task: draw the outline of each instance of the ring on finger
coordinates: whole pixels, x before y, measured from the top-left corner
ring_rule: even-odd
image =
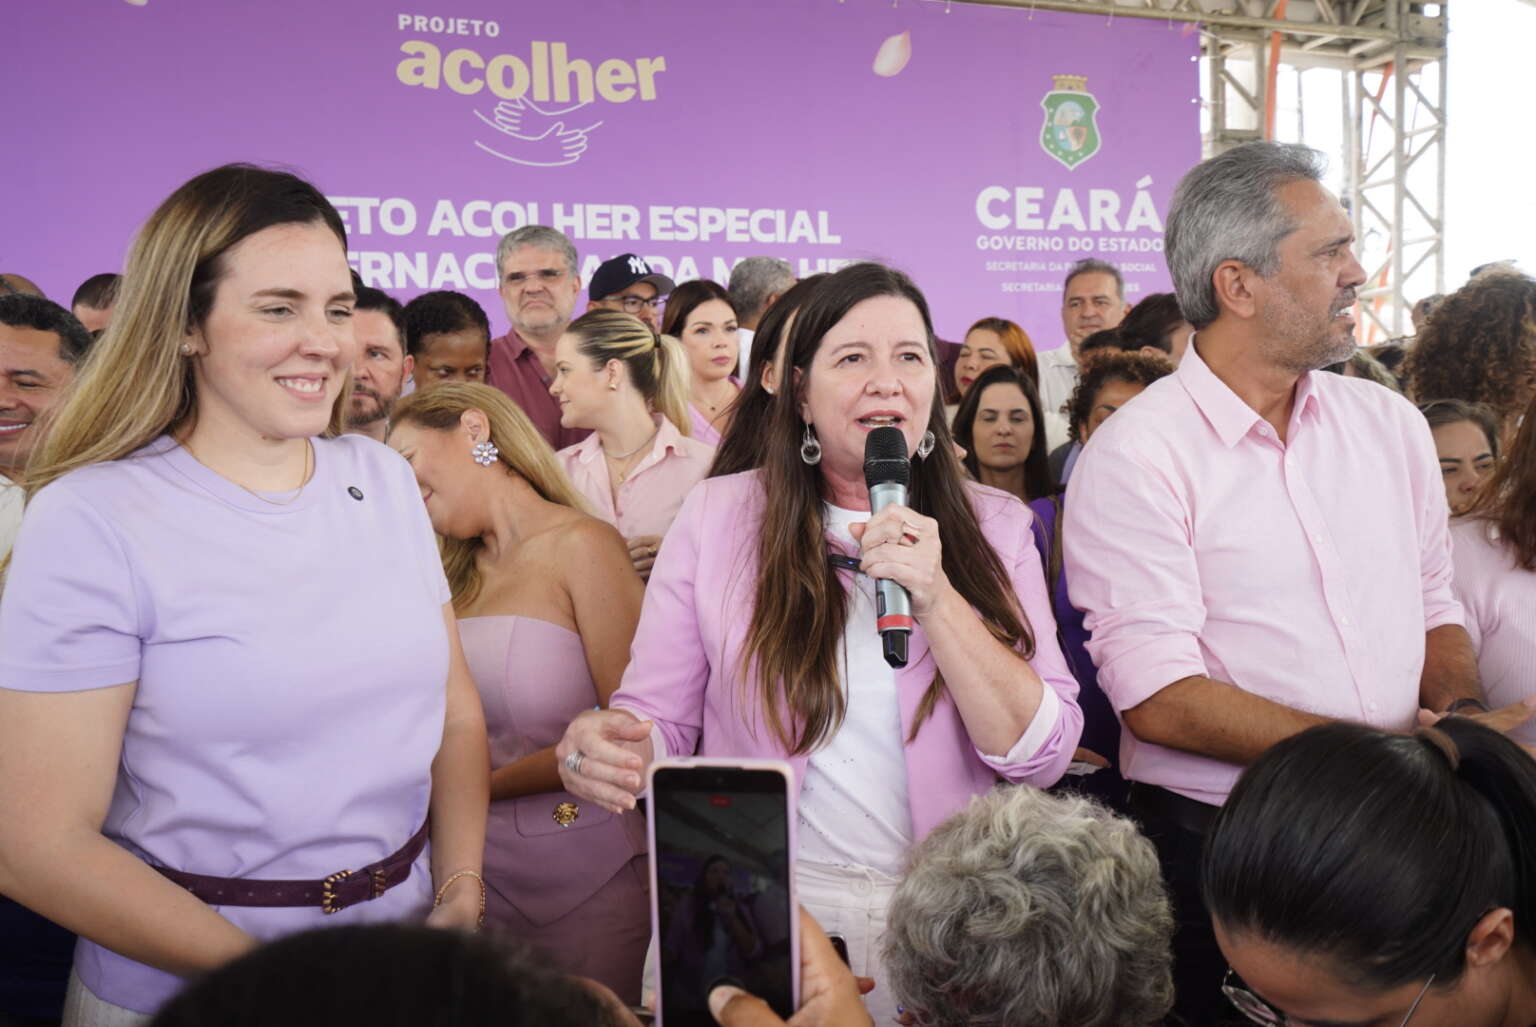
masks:
[[[917,545],[921,540],[921,536],[916,526],[908,522],[903,521],[901,539],[911,545]]]
[[[584,754],[579,749],[568,754],[564,759],[564,766],[571,773],[578,776],[581,772],[580,768],[584,759]]]

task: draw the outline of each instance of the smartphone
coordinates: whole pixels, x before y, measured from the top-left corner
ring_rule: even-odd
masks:
[[[734,983],[765,1000],[786,1021],[797,1009],[799,988],[798,910],[792,872],[795,815],[792,770],[785,762],[760,760],[679,759],[654,762],[648,776],[652,927],[658,952],[659,980],[656,1024],[668,1027],[714,1027],[706,1000],[715,983]]]

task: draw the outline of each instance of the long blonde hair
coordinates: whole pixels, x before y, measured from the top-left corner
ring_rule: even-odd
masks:
[[[689,412],[690,372],[686,353],[681,342],[673,336],[656,334],[637,318],[623,312],[600,309],[588,312],[571,323],[567,330],[577,338],[577,349],[600,369],[610,360],[619,360],[626,366],[629,380],[655,412],[667,418],[684,436],[691,435],[691,420]]]
[[[587,504],[567,478],[553,450],[521,409],[497,388],[477,383],[446,382],[409,395],[395,406],[391,416],[391,426],[404,422],[435,431],[451,431],[457,428],[465,411],[476,410],[484,414],[489,424],[489,442],[496,447],[500,463],[527,482],[544,500],[587,512]],[[455,609],[461,611],[473,602],[483,586],[476,559],[484,543],[478,538],[464,540],[441,537],[440,549]]]
[[[290,173],[232,163],[202,174],[182,185],[153,213],[138,234],[129,253],[112,321],[85,361],[33,455],[24,477],[27,497],[71,471],[96,463],[121,459],[168,431],[177,431],[195,419],[197,400],[190,362],[179,350],[189,330],[203,323],[212,308],[215,290],[225,271],[223,256],[236,244],[265,228],[291,223],[321,223],[332,230],[345,250],[345,231],[338,213],[316,188]],[[350,396],[350,373],[332,410],[326,437],[341,433]]]

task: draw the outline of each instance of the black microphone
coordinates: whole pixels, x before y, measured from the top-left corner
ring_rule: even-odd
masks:
[[[906,505],[910,478],[910,463],[905,436],[897,427],[881,427],[871,430],[866,438],[864,473],[869,492],[872,515],[893,504]],[[888,579],[877,579],[877,627],[882,637],[882,649],[885,660],[893,668],[906,667],[909,638],[913,624],[910,597],[905,588]]]

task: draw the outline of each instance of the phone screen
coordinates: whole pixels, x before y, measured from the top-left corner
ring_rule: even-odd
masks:
[[[734,767],[689,766],[656,768],[651,791],[660,969],[662,1023],[669,1027],[713,1026],[706,1002],[715,983],[727,978],[764,1000],[784,1019],[794,1013],[792,933],[794,911],[791,905],[787,778],[775,770]]]

